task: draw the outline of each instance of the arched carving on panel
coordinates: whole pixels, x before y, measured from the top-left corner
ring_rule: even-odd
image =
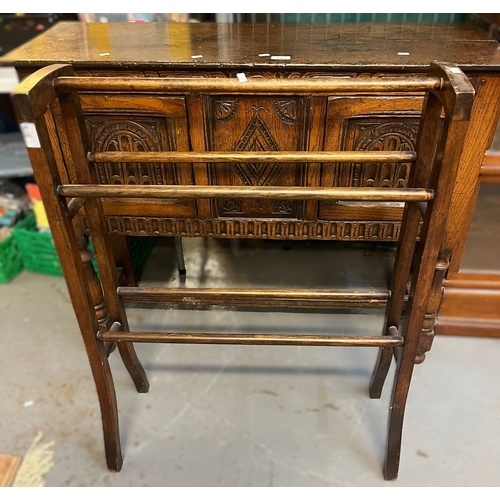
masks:
[[[157,119],[141,122],[129,119],[127,121],[114,119],[103,122],[101,117],[88,116],[87,122],[94,151],[129,151],[133,152],[150,151],[162,151],[161,129],[158,124]],[[177,184],[177,170],[170,165],[159,163],[109,163],[99,164],[97,170],[100,184],[135,184],[139,185],[158,184]],[[175,126],[171,120],[166,119],[167,139],[171,150],[176,150],[175,135]]]
[[[359,133],[353,146],[353,150],[370,151],[414,151],[418,127],[418,123],[411,123],[398,121],[379,123],[356,123]],[[352,170],[352,184],[355,188],[359,186],[368,187],[403,187],[407,185],[410,167],[409,163],[396,164],[392,163],[367,164],[361,163],[355,163]]]

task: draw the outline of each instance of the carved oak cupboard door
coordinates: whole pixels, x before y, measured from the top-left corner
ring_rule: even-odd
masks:
[[[307,150],[309,141],[308,115],[307,110],[311,99],[306,97],[280,96],[207,96],[205,100],[206,120],[206,145],[208,150],[221,151],[284,151]],[[210,165],[208,171],[210,184],[236,186],[298,186],[305,185],[307,181],[307,167],[302,164],[278,163],[256,163],[224,163]],[[246,217],[301,218],[305,204],[300,201],[276,200],[222,199],[212,202],[212,212],[215,217]]]
[[[330,97],[328,101],[325,138],[325,150],[382,151],[414,151],[420,116],[423,101],[422,97],[378,96],[346,96],[344,97]],[[322,165],[322,185],[340,187],[407,187],[411,164],[377,163],[373,164],[359,163],[331,163]],[[399,221],[402,216],[403,204],[386,202],[347,202],[321,201],[319,215],[320,219],[340,220]]]
[[[81,97],[91,146],[96,151],[189,151],[189,145],[186,106],[184,97],[134,96],[107,94],[88,94]],[[191,164],[151,163],[105,163],[97,165],[98,181],[103,184],[136,185],[162,185],[193,184],[193,173]],[[154,202],[146,200],[107,199],[103,201],[106,215],[134,215],[157,216],[196,217],[196,208],[193,200],[155,200]]]

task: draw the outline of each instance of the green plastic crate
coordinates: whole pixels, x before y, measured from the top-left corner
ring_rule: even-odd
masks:
[[[138,275],[142,270],[144,265],[147,259],[151,253],[158,239],[157,237],[145,237],[129,237],[129,241],[130,251],[135,271]]]
[[[0,243],[0,283],[8,283],[23,270],[23,262],[14,234],[11,234],[10,236]]]
[[[63,276],[62,270],[52,237],[50,233],[41,233],[37,231],[36,221],[33,213],[15,225],[13,232],[26,270],[43,274],[59,276]],[[156,241],[156,237],[129,237],[130,250],[135,270],[139,272],[155,245]],[[96,262],[94,257],[93,265],[98,275]],[[88,245],[92,251],[92,245]]]
[[[36,225],[35,215],[32,213],[15,225],[13,232],[26,270],[48,275],[63,276],[63,274],[51,234],[38,232]]]
[[[128,237],[129,247],[136,276],[140,276],[143,270],[143,267],[148,257],[152,251],[157,241],[157,237]],[[93,266],[96,273],[100,280],[100,274],[95,256],[92,261]],[[91,241],[89,247],[89,251],[95,252]]]

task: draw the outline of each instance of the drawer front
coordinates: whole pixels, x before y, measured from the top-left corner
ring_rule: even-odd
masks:
[[[324,150],[383,151],[413,151],[418,130],[420,113],[423,101],[421,97],[378,96],[354,96],[350,97],[332,97],[328,99]],[[390,163],[333,163],[322,165],[322,185],[329,187],[407,187],[411,164],[407,163],[398,164]],[[363,220],[396,221],[402,219],[403,203],[356,202],[322,201],[319,205],[319,218],[329,220],[346,220],[350,221]]]
[[[82,104],[92,150],[98,151],[189,151],[189,143],[185,101],[184,97],[133,96],[106,94],[88,94],[82,96]],[[134,185],[160,185],[193,184],[193,173],[191,164],[139,163],[125,163],[111,164],[103,163],[97,165],[98,181],[103,184]],[[106,215],[132,215],[178,217],[196,217],[196,208],[193,200],[150,200],[104,199],[103,204]]]

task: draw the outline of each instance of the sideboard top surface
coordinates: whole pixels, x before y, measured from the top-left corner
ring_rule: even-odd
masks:
[[[206,69],[240,68],[271,69],[275,68],[357,70],[401,70],[425,68],[433,61],[452,62],[470,70],[500,71],[500,45],[472,23],[442,24],[381,24],[359,23],[337,24],[238,24],[192,23],[95,23],[61,22],[46,32],[0,58],[0,64],[19,67],[38,67],[53,63],[71,63],[76,67],[124,68],[188,68],[198,67]],[[290,60],[272,60],[269,56],[290,56]]]

